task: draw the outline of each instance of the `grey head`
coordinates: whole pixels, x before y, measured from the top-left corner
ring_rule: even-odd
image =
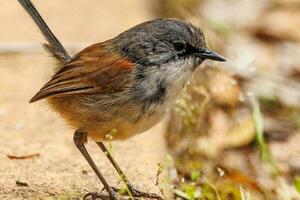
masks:
[[[176,61],[176,60],[193,59],[195,67],[200,64],[203,60],[208,59],[219,61],[226,61],[223,57],[207,49],[203,32],[197,27],[189,23],[174,19],[157,19],[159,20],[154,20],[140,24],[122,33],[113,40],[119,53],[133,62],[137,64],[150,66],[154,65],[157,66]]]
[[[135,71],[135,82],[131,91],[136,100],[140,102],[144,105],[150,105],[143,110],[149,109],[153,105],[169,104],[168,102],[173,101],[184,86],[191,78],[193,71],[206,59],[210,59],[218,61],[226,61],[223,57],[207,49],[203,32],[197,27],[189,23],[174,19],[159,19],[140,24],[122,33],[113,39],[114,46],[118,53],[127,59],[136,64]]]

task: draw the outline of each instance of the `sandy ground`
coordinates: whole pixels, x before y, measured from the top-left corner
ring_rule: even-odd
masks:
[[[0,53],[0,137],[1,141],[0,150],[0,199],[16,200],[21,199],[69,199],[78,197],[89,191],[98,191],[102,189],[102,185],[97,179],[92,171],[73,144],[72,137],[74,130],[68,128],[60,118],[48,108],[45,102],[41,102],[33,104],[28,104],[28,100],[47,80],[53,71],[53,60],[44,52],[33,52],[29,53]],[[63,43],[73,44],[90,43],[104,40],[113,36],[125,29],[133,25],[151,18],[148,1],[144,0],[111,1],[97,0],[75,0],[71,2],[66,0],[53,0],[49,1],[34,1],[54,31]],[[158,168],[157,163],[163,161],[165,157],[165,151],[162,131],[163,125],[159,125],[152,130],[126,141],[113,143],[113,151],[117,160],[132,181],[138,188],[149,191],[157,192],[159,188],[155,186],[156,173]],[[21,8],[16,1],[0,1],[0,45],[36,43],[42,41],[42,37],[29,18]],[[100,168],[111,184],[117,185],[119,180],[110,164],[94,143],[90,142],[88,148]],[[23,160],[10,160],[7,155],[21,156],[35,153],[40,153],[39,157]],[[28,183],[27,187],[17,186],[16,181]]]

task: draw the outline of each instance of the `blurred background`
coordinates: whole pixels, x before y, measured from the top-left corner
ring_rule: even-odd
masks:
[[[116,158],[129,174],[130,178],[141,188],[162,193],[169,199],[232,200],[293,200],[300,199],[300,24],[300,0],[151,0],[130,0],[124,1],[84,0],[65,1],[61,0],[41,1],[33,0],[55,34],[72,54],[93,43],[104,41],[137,24],[147,20],[166,17],[174,17],[189,21],[199,26],[204,30],[209,47],[227,57],[227,63],[206,62],[202,68],[197,70],[193,80],[183,92],[179,101],[167,120],[148,132],[123,143],[113,143]],[[47,80],[55,69],[54,62],[41,47],[43,38],[31,20],[16,1],[0,1],[0,140],[0,199],[79,199],[86,191],[99,190],[98,182],[91,171],[72,144],[72,131],[42,103],[28,105],[28,100]],[[113,169],[107,169],[108,164],[99,153],[97,148],[91,144],[91,149],[106,174],[113,183],[119,183],[118,179],[113,177]],[[164,171],[166,175],[160,176],[160,171]]]

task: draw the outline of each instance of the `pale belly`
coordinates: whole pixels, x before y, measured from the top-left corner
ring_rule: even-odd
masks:
[[[146,131],[154,126],[162,120],[166,115],[171,106],[169,104],[155,105],[151,105],[151,107],[143,110],[142,105],[138,106],[126,105],[122,105],[111,107],[107,109],[87,109],[79,104],[80,99],[68,97],[62,98],[53,98],[48,100],[53,109],[59,113],[67,122],[68,124],[76,129],[79,129],[87,133],[88,137],[95,141],[122,140],[126,139],[135,135]]]

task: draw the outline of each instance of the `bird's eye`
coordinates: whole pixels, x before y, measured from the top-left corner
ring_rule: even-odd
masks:
[[[174,49],[177,51],[181,51],[185,50],[186,46],[184,43],[179,42],[175,42],[174,45]]]

